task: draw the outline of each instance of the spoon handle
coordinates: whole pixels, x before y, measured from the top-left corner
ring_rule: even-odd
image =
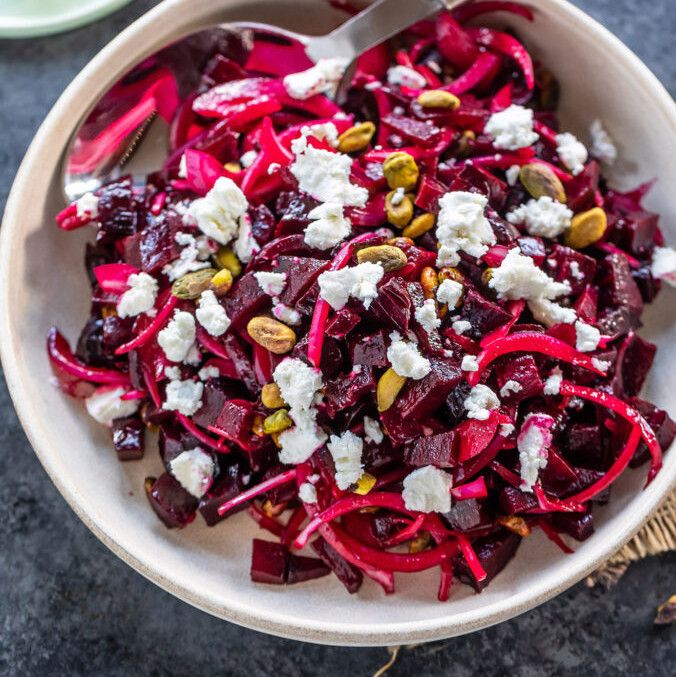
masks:
[[[309,40],[306,47],[307,54],[315,62],[322,58],[344,57],[350,62],[363,52],[391,37],[412,24],[437,12],[445,7],[443,0],[379,0],[325,36],[314,37]]]

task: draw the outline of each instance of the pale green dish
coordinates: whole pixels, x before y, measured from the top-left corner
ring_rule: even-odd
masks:
[[[56,33],[70,30],[94,21],[129,3],[132,0],[1,0],[0,5],[0,38],[23,38]]]

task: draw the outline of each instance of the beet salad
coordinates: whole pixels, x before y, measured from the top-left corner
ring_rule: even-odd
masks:
[[[111,432],[113,446],[122,462],[142,458],[146,430],[159,433],[157,472],[144,483],[150,505],[167,528],[184,528],[197,518],[214,528],[213,538],[237,539],[235,514],[244,510],[262,529],[252,546],[251,579],[259,583],[293,584],[334,573],[352,594],[368,577],[392,594],[396,573],[438,569],[438,599],[448,600],[454,579],[481,591],[506,565],[523,540],[539,529],[564,552],[594,534],[593,506],[612,500],[612,484],[623,472],[640,466],[648,484],[659,471],[676,429],[668,414],[639,396],[656,348],[638,334],[644,304],[653,301],[663,282],[676,283],[676,252],[664,243],[656,215],[641,205],[649,183],[624,194],[610,187],[602,175],[619,153],[602,120],[591,119],[582,139],[558,127],[556,76],[510,32],[477,26],[485,12],[513,12],[533,21],[532,11],[516,3],[480,1],[423,22],[360,56],[346,102],[337,105],[334,92],[348,64],[338,56],[312,64],[299,45],[266,33],[226,33],[203,64],[200,86],[186,94],[161,67],[127,86],[171,125],[166,163],[142,182],[124,176],[82,196],[56,217],[60,229],[92,228],[96,238],[84,255],[91,291],[91,312],[73,351],[57,328],[48,333],[47,350],[58,385]]]

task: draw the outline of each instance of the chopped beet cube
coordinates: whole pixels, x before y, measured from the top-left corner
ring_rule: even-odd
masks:
[[[595,196],[598,189],[600,170],[598,163],[593,160],[586,164],[584,170],[566,184],[567,205],[574,213],[578,213],[590,209],[595,206]]]
[[[447,192],[446,186],[442,183],[429,175],[426,175],[421,179],[419,188],[415,200],[415,205],[424,211],[436,214],[439,210],[438,200]]]
[[[114,361],[114,353],[105,345],[103,337],[103,328],[104,320],[96,316],[91,316],[84,326],[81,332],[76,346],[75,355],[84,362],[93,366],[102,366],[100,367],[112,366]]]
[[[511,486],[506,486],[500,491],[499,498],[499,504],[506,514],[512,515],[524,512],[537,507],[538,503],[535,497],[532,493],[523,492],[516,488]]]
[[[612,228],[611,239],[618,247],[629,252],[635,256],[645,258],[653,251],[655,244],[655,235],[657,231],[659,218],[658,214],[644,210],[635,210],[637,211],[626,212],[615,221]]]
[[[349,340],[350,360],[353,365],[360,365],[378,368],[383,368],[389,366],[389,362],[387,356],[387,349],[388,345],[387,334],[386,330],[379,330],[371,334],[354,336]]]
[[[125,318],[123,319],[116,315],[108,315],[103,321],[103,343],[106,348],[111,351],[130,340],[132,337],[132,330],[134,322],[133,318]]]
[[[348,307],[344,306],[341,310],[337,311],[327,323],[325,331],[328,336],[338,339],[342,339],[354,329],[359,323],[361,319],[359,315]]]
[[[620,366],[623,390],[626,395],[630,397],[638,395],[652,365],[657,349],[655,345],[632,332],[626,337],[620,350],[622,357]]]
[[[284,205],[278,203],[277,211],[282,214],[275,236],[280,237],[287,235],[303,232],[311,220],[307,215],[320,203],[310,196],[304,193],[293,193]]]
[[[174,477],[168,473],[163,473],[154,481],[147,494],[150,504],[157,515],[168,528],[183,528],[194,520],[198,504],[198,500],[184,489]]]
[[[482,296],[479,292],[474,289],[469,289],[466,295],[460,314],[461,318],[470,322],[471,328],[467,334],[470,338],[479,339],[485,335],[498,327],[508,323],[512,318],[511,314],[496,304]]]
[[[653,277],[650,266],[648,265],[643,265],[636,270],[632,270],[632,276],[640,291],[644,303],[651,303],[655,299],[661,288],[661,281]]]
[[[578,481],[578,474],[554,448],[550,448],[548,452],[548,459],[546,467],[541,471],[540,476],[544,490],[556,496],[561,496],[569,492],[570,488]]]
[[[228,379],[219,378],[217,379],[210,379],[205,383],[202,398],[202,407],[196,411],[192,418],[193,422],[197,425],[206,428],[215,424],[227,400],[241,398],[244,394],[243,389],[240,384]]]
[[[546,257],[546,251],[543,240],[540,237],[524,236],[518,238],[517,241],[520,249],[523,254],[533,259],[536,266],[541,267]]]
[[[181,216],[171,211],[161,213],[155,221],[144,227],[142,231],[125,240],[125,260],[150,274],[158,273],[165,266],[178,257],[181,249],[175,240],[176,234],[185,229]]]
[[[643,309],[643,301],[639,290],[631,274],[630,268],[626,258],[619,254],[612,254],[605,257],[599,266],[599,275],[598,283],[601,296],[601,304],[617,308],[625,308],[638,319]]]
[[[289,557],[287,572],[287,584],[294,584],[322,577],[331,573],[331,569],[320,559],[296,555],[292,553]]]
[[[425,122],[401,115],[390,114],[382,118],[381,122],[388,126],[401,136],[413,142],[421,145],[427,147],[434,145],[440,137],[441,130],[434,125],[430,125]]]
[[[467,531],[485,527],[489,528],[493,525],[495,516],[492,511],[486,504],[475,499],[468,499],[466,500],[454,502],[450,511],[442,516],[452,530]]]
[[[233,326],[237,328],[244,327],[249,320],[258,312],[270,302],[270,296],[263,291],[255,277],[253,272],[247,272],[240,278],[236,282],[225,298],[225,306],[227,314],[231,321]]]
[[[326,410],[328,415],[333,418],[340,411],[348,408],[352,406],[358,401],[370,393],[375,392],[376,388],[376,384],[371,368],[362,366],[357,373],[353,372],[348,376],[344,376],[334,379],[327,383],[326,388]]]
[[[450,431],[438,434],[420,438],[406,448],[404,452],[404,459],[407,464],[417,467],[429,465],[434,465],[438,467],[452,467],[457,464],[458,460],[457,456],[458,452],[458,439],[455,431],[451,430]]]
[[[508,403],[517,403],[527,398],[539,395],[543,392],[544,384],[540,378],[538,368],[532,355],[521,355],[502,361],[495,367],[500,391],[509,381],[519,384],[520,389],[513,389],[508,387],[508,392],[504,395],[500,393],[501,401]]]
[[[254,403],[245,400],[233,399],[225,403],[216,420],[214,427],[226,438],[244,447],[246,447],[251,434],[254,412]]]
[[[252,581],[263,583],[282,585],[286,583],[289,554],[284,545],[259,539],[253,539],[253,544],[250,576]]]
[[[264,245],[272,238],[276,223],[275,218],[271,211],[264,205],[249,208],[249,215],[251,219],[251,231],[254,238],[259,245]]]
[[[450,393],[446,399],[446,406],[448,413],[447,421],[449,425],[455,425],[466,418],[466,410],[464,406],[464,402],[467,398],[471,390],[471,386],[467,382],[463,380]]]
[[[143,457],[144,451],[144,435],[145,429],[141,419],[137,416],[114,419],[111,428],[113,444],[118,455],[119,460],[123,461],[132,460],[137,460]]]
[[[349,563],[330,545],[321,537],[313,541],[311,546],[316,553],[333,572],[343,584],[350,594],[356,593],[362,585],[363,579],[363,575],[361,571]]]
[[[503,529],[498,532],[478,539],[472,543],[477,556],[488,577],[482,581],[477,583],[462,557],[455,559],[455,569],[459,579],[463,582],[473,586],[478,593],[484,589],[506,565],[514,555],[521,541],[520,536]]]
[[[228,465],[221,473],[205,495],[199,500],[199,510],[208,526],[212,526],[240,511],[246,509],[246,503],[229,510],[224,516],[218,515],[218,507],[224,502],[233,498],[242,492],[249,484],[252,475],[244,472],[239,464]]]
[[[432,365],[431,371],[424,378],[416,380],[409,379],[391,408],[392,412],[403,420],[413,419],[420,420],[432,414],[446,399],[449,394],[463,379],[462,373],[458,366],[450,364],[446,361],[433,358],[430,361]]]
[[[132,187],[132,182],[128,176],[102,186],[99,192],[97,220],[100,224],[99,233],[105,235],[105,239],[111,238],[116,239],[133,234],[136,230],[138,215]]]
[[[587,285],[593,281],[596,270],[596,261],[592,258],[581,253],[571,248],[556,244],[553,248],[551,253],[547,259],[549,270],[549,274],[553,276],[555,280],[560,282],[567,281],[570,285],[573,294],[579,294]],[[554,261],[555,265],[548,262]]]
[[[408,331],[412,308],[412,304],[406,284],[401,277],[392,276],[380,285],[377,296],[372,302],[365,316],[370,319],[390,327],[404,334]]]
[[[576,481],[569,486],[567,491],[563,495],[563,497],[573,496],[599,480],[605,473],[602,471],[585,468],[576,467],[575,471],[578,477]],[[611,486],[596,495],[592,500],[594,503],[605,504],[609,499]]]
[[[277,258],[278,263],[273,272],[286,273],[286,283],[280,297],[280,301],[284,304],[290,306],[294,306],[304,293],[310,288],[324,268],[327,266],[327,262],[319,259],[304,257],[281,256]]]
[[[663,452],[667,451],[671,445],[676,435],[676,424],[665,411],[646,401],[639,398],[634,398],[633,405],[637,408],[639,412],[646,420],[653,430]],[[649,453],[647,447],[642,440],[630,464],[630,467],[637,467],[649,459]]]
[[[594,523],[591,511],[582,514],[578,513],[553,513],[551,520],[552,526],[558,531],[565,533],[578,541],[583,541],[590,537],[594,532]]]
[[[198,440],[191,434],[179,426],[175,426],[170,424],[161,424],[159,434],[159,446],[160,456],[165,464],[168,464],[181,453],[186,450],[191,449],[199,445]]]

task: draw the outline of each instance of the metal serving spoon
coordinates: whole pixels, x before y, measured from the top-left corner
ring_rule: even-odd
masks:
[[[97,188],[107,181],[123,174],[141,177],[155,169],[167,153],[171,119],[176,110],[176,105],[198,85],[205,60],[219,47],[233,50],[250,48],[255,36],[279,36],[300,45],[312,62],[325,58],[343,58],[352,65],[361,53],[400,32],[413,23],[459,4],[461,0],[379,0],[325,36],[307,36],[264,24],[237,22],[217,25],[189,35],[165,47],[144,59],[122,77],[92,106],[73,135],[66,149],[62,166],[62,185],[66,200],[72,201]],[[336,97],[340,102],[348,90],[353,68],[348,67],[338,88]]]

